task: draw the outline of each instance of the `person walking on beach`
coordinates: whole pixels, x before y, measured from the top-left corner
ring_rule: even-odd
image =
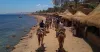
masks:
[[[56,18],[57,22],[56,20],[56,29],[58,29],[60,21],[59,18]]]
[[[46,32],[47,31],[49,31],[49,17],[47,17],[45,23]]]
[[[45,24],[44,24],[43,20],[42,20],[39,25],[41,27],[39,28],[44,28]]]
[[[40,27],[37,31],[38,40],[39,46],[41,43],[41,47],[43,44],[43,40],[45,35],[46,37],[45,28],[45,24],[43,22],[43,20],[42,20],[39,25]]]
[[[76,32],[75,25],[73,25],[71,29],[72,29],[73,36],[76,36]]]
[[[56,17],[52,16],[52,28],[56,27],[55,26],[55,18]]]
[[[51,30],[52,27],[52,16],[49,16],[49,26]]]
[[[64,27],[62,23],[60,22],[58,25],[58,29],[56,31],[56,37],[58,37],[59,31],[61,29]]]
[[[53,20],[52,27],[56,28],[57,21],[55,16],[54,15]]]

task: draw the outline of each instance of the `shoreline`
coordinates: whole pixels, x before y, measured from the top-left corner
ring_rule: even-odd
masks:
[[[28,34],[26,35],[28,36],[22,37],[22,41],[21,39],[20,41],[17,45],[13,46],[16,48],[10,52],[55,52],[59,51],[59,44],[57,38],[55,38],[56,36],[56,32],[53,28],[49,29],[50,33],[47,34],[47,37],[46,35],[44,39],[44,43],[43,47],[42,47],[38,45],[38,41],[36,33],[38,31],[36,31],[39,26],[38,27],[38,23],[42,20],[45,20],[45,16],[37,15],[31,15],[34,16],[37,20],[38,22],[36,26],[32,28]],[[86,42],[85,40],[77,37],[74,37],[71,31],[69,30],[72,30],[68,27],[65,27],[66,31],[65,30],[66,37],[64,41],[64,47],[63,45],[64,50],[62,51],[67,52],[74,52],[72,51],[77,52],[93,52],[93,50],[91,46],[87,43]]]
[[[21,48],[21,47],[24,47],[25,48],[27,45],[28,42],[27,41],[29,41],[29,39],[31,39],[33,37],[33,34],[35,34],[38,27],[40,26],[37,25],[41,22],[41,20],[45,20],[45,17],[44,16],[40,16],[40,15],[29,15],[29,16],[33,16],[37,20],[37,24],[35,25],[32,28],[31,27],[29,33],[25,35],[24,37],[21,37],[21,38],[19,42],[20,42],[15,45],[14,47],[13,47],[11,52],[17,52],[18,50],[17,49]],[[25,43],[26,42],[26,43]]]

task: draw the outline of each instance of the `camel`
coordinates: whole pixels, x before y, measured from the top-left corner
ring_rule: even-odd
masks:
[[[43,45],[43,41],[44,37],[46,34],[45,35],[45,30],[40,28],[37,30],[37,34],[35,34],[39,37],[38,38],[39,47],[41,43],[41,47]]]
[[[60,49],[63,48],[64,40],[66,36],[65,33],[65,29],[64,31],[62,30],[58,32],[58,36],[57,36],[59,44],[59,47]]]

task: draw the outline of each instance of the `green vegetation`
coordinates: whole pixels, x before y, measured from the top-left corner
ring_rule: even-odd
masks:
[[[54,7],[53,8],[48,8],[47,10],[40,10],[40,11],[36,11],[37,13],[52,13],[52,12],[64,12],[66,9],[69,9],[73,11],[75,11],[75,10],[82,10],[82,9],[87,8],[87,9],[92,9],[93,10],[99,4],[95,2],[95,3],[91,2],[88,1],[88,3],[87,2],[79,2],[79,0],[74,0],[74,1],[66,1],[64,0],[64,2],[62,3],[61,2],[57,2],[53,0]],[[62,0],[63,1],[63,0]],[[85,0],[84,1],[85,1]]]

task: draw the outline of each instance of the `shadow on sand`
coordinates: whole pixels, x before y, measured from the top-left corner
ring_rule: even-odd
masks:
[[[63,48],[62,49],[58,48],[59,49],[55,51],[58,52],[69,52],[67,51]]]
[[[47,47],[44,47],[44,44],[35,51],[37,52],[45,52],[46,51],[45,48]]]

